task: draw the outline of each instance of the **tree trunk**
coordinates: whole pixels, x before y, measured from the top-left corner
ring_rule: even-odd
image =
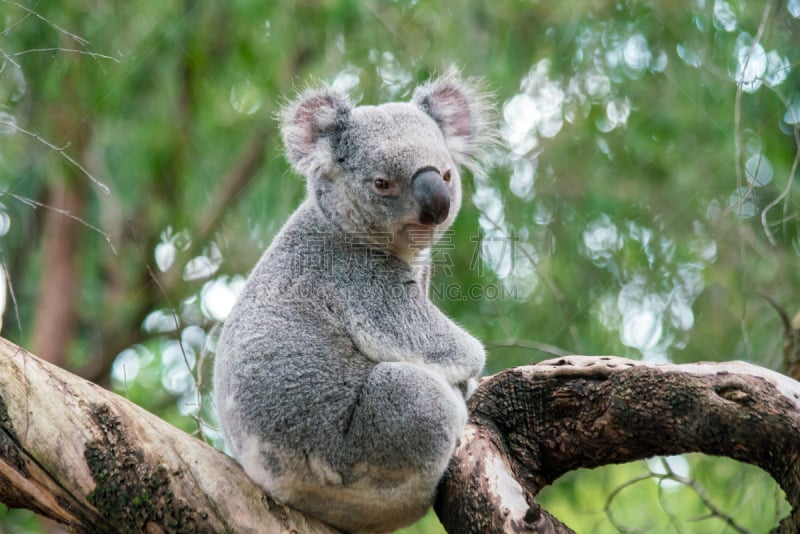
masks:
[[[65,212],[79,219],[83,215],[85,200],[85,192],[79,183],[67,179],[50,183],[47,204],[55,209],[45,213],[42,247],[42,272],[32,339],[33,350],[42,358],[64,368],[66,359],[66,352],[73,339],[78,323],[78,306],[80,271],[78,263],[80,226],[78,220],[65,216]]]
[[[797,532],[800,524],[800,409],[800,384],[769,370],[741,363],[652,366],[619,358],[573,356],[509,370],[484,379],[469,403],[471,419],[441,486],[435,509],[449,532],[572,532],[535,503],[537,492],[566,471],[653,456],[695,451],[728,456],[763,467],[779,482],[793,508],[777,532]],[[33,509],[79,532],[334,532],[326,526],[274,501],[253,484],[233,460],[114,394],[43,361],[0,338],[0,500],[10,506]]]

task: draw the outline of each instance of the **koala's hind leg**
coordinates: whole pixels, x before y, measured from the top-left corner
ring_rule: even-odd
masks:
[[[379,466],[388,471],[396,469],[401,477],[404,472],[443,472],[466,420],[466,407],[462,396],[440,376],[422,366],[403,362],[385,362],[376,365],[369,375],[358,399],[346,441],[358,443],[355,449],[361,450],[370,465]]]
[[[353,411],[342,437],[343,441],[327,452],[332,455],[337,480],[320,484],[319,469],[309,471],[308,459],[298,463],[279,493],[272,486],[264,486],[285,502],[346,532],[391,532],[418,520],[431,506],[437,484],[446,467],[466,420],[466,408],[463,396],[440,376],[422,366],[401,362],[376,364],[367,376],[361,390],[353,400]]]
[[[412,523],[421,517],[431,505],[437,484],[445,469],[466,421],[466,406],[462,395],[439,375],[421,366],[403,362],[383,362],[373,367],[356,398],[336,462],[342,469],[341,483],[307,488],[288,498],[287,502],[347,532],[390,532]]]
[[[367,507],[374,505],[375,519],[391,520],[381,503],[381,499],[391,499],[393,509],[403,508],[407,517],[395,518],[399,524],[407,524],[424,514],[431,503],[438,481],[445,469],[466,421],[466,407],[462,396],[439,375],[421,366],[402,362],[378,363],[369,375],[358,398],[346,437],[344,451],[358,451],[359,457],[350,458],[352,489],[360,488],[366,498],[359,504]],[[362,517],[370,517],[368,510],[362,510]]]

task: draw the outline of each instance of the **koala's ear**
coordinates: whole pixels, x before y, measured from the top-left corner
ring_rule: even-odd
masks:
[[[328,88],[306,90],[296,99],[284,106],[279,115],[283,140],[288,160],[297,172],[307,177],[322,174],[329,170],[333,162],[331,138],[337,133],[345,129],[350,121],[350,116],[353,106],[347,96]]]
[[[451,68],[446,74],[415,89],[411,102],[434,119],[442,131],[448,148],[456,164],[467,166],[474,172],[479,170],[490,147],[496,142],[495,115],[490,95],[482,87],[476,79],[462,79],[457,70]]]

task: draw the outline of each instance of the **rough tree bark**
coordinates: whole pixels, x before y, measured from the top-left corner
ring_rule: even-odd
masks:
[[[471,420],[442,483],[435,509],[449,532],[571,532],[537,505],[534,498],[540,489],[568,470],[657,455],[696,451],[728,456],[761,466],[781,484],[793,509],[777,532],[797,532],[800,519],[800,383],[763,368],[741,363],[652,366],[619,358],[573,356],[509,370],[484,379],[470,402]],[[334,532],[323,525],[275,502],[257,488],[228,457],[114,394],[43,361],[0,338],[0,501],[12,506],[29,508],[60,521],[76,532]]]
[[[286,531],[325,533],[333,530],[276,502],[261,491],[229,457],[179,430],[126,400],[94,384],[47,363],[5,340],[0,339],[0,500],[10,506],[28,508],[62,523],[75,532],[171,532],[257,533]]]
[[[787,534],[800,532],[800,385],[784,375],[744,362],[708,363],[677,365],[651,365],[616,357],[568,356],[506,371],[484,380],[469,403],[470,421],[440,488],[435,508],[448,532],[516,532],[565,533],[574,532],[541,508],[534,499],[540,490],[568,471],[664,455],[698,452],[729,457],[760,466],[774,478],[784,490],[793,510],[774,531]]]

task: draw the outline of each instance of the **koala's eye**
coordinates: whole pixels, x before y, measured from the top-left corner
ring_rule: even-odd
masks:
[[[443,179],[445,182],[449,182],[451,179],[451,172],[449,169],[445,171],[443,175]]]
[[[399,186],[395,181],[389,178],[381,177],[372,179],[372,189],[374,193],[383,197],[394,197],[398,195],[399,191]]]

